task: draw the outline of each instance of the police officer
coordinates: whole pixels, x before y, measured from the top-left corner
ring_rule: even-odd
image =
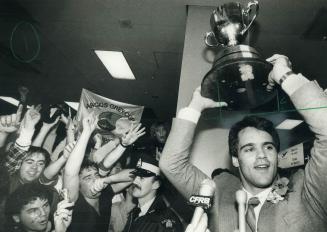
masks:
[[[173,232],[184,232],[182,224],[176,215],[165,203],[162,197],[159,193],[159,189],[161,185],[160,172],[158,165],[158,161],[154,158],[148,155],[143,154],[138,161],[136,168],[134,172],[135,177],[132,188],[132,195],[138,201],[138,205],[130,212],[127,223],[123,232],[162,232],[166,231]]]

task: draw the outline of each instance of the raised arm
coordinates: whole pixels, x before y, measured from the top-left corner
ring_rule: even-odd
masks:
[[[39,132],[36,137],[33,141],[32,146],[41,147],[44,142],[46,137],[51,129],[58,123],[59,119],[59,117],[52,123],[47,123],[43,122],[42,126]],[[52,151],[48,152],[51,153],[51,152]]]
[[[14,114],[8,115],[4,115],[0,116],[0,148],[4,146],[5,146],[7,138],[9,134],[17,131],[19,126],[22,113],[22,109],[23,109],[22,105],[19,105],[16,113]]]
[[[68,189],[69,197],[70,201],[76,201],[78,197],[79,187],[79,173],[82,162],[84,157],[87,144],[91,135],[97,124],[97,118],[92,114],[87,117],[83,119],[83,130],[77,142],[66,163],[64,173],[64,188]]]
[[[127,135],[123,136],[118,146],[105,157],[103,161],[99,164],[100,173],[102,176],[106,175],[110,171],[112,167],[122,155],[128,146],[129,146],[134,143],[137,139],[145,134],[145,127],[141,128],[141,124],[136,125],[138,126],[131,125],[131,127]]]
[[[91,191],[94,195],[102,191],[110,184],[112,188],[115,193],[122,191],[122,190],[130,185],[134,179],[134,175],[131,172],[135,170],[133,169],[125,169],[115,174],[101,178],[97,179],[91,189]]]
[[[92,158],[93,156],[93,161],[96,163],[101,163],[107,155],[115,149],[119,144],[119,139],[117,138],[113,140],[110,140],[109,142],[102,146],[94,152]]]
[[[32,137],[34,133],[35,129],[35,125],[37,124],[40,119],[40,115],[39,111],[40,109],[41,108],[32,106],[26,113],[21,123],[19,131],[19,135],[14,145],[12,145],[7,153],[6,158],[5,165],[7,168],[10,175],[11,175],[17,171],[20,167],[20,165],[22,161],[26,156],[26,152],[27,152],[31,144]]]
[[[215,102],[210,99],[202,97],[200,93],[200,86],[194,91],[192,99],[188,107],[181,109],[177,116],[173,121],[172,128],[162,153],[162,156],[159,162],[160,168],[168,179],[184,197],[188,198],[192,194],[197,192],[202,181],[208,177],[200,170],[192,164],[190,162],[190,148],[193,142],[195,128],[202,111],[209,108],[225,106],[227,103]]]
[[[43,174],[47,180],[53,180],[58,174],[65,164],[76,143],[77,142],[74,142],[67,145],[66,146],[63,152],[63,155],[56,160],[50,163],[44,170]]]
[[[305,121],[315,135],[315,139],[313,148],[311,151],[311,158],[307,164],[305,170],[303,197],[304,199],[319,216],[326,218],[327,216],[327,197],[326,193],[327,189],[327,112],[327,96],[315,81],[309,81],[301,74],[292,74],[290,64],[286,56],[275,55],[267,60],[275,64],[269,78],[279,84],[281,79],[285,79],[281,84],[281,86],[285,92],[289,95],[294,105],[298,110],[300,114],[304,117]]]

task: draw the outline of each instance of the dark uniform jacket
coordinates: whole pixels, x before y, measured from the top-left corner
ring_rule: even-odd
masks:
[[[129,214],[129,218],[125,227],[124,232],[184,232],[182,224],[178,218],[175,214],[171,209],[167,207],[161,196],[157,196],[156,198],[145,215],[138,217],[133,221],[133,211]]]
[[[313,148],[311,151],[311,158],[308,162],[304,170],[300,170],[295,173],[289,178],[290,184],[289,183],[290,190],[284,200],[274,203],[270,201],[266,201],[261,209],[258,220],[258,232],[300,232],[327,231],[327,108],[327,95],[314,81],[303,85],[290,96],[293,103],[297,109],[312,109],[299,111],[312,131],[315,135],[315,140]],[[172,129],[166,143],[160,162],[160,168],[172,184],[187,198],[199,191],[200,184],[204,179],[209,178],[189,161],[190,151],[195,131],[196,124],[190,121],[176,118],[173,123]],[[223,172],[214,178],[216,189],[214,196],[214,203],[208,215],[209,219],[209,229],[213,232],[231,232],[238,228],[238,214],[236,205],[235,192],[242,187],[240,179],[226,172]],[[250,231],[248,225],[246,231]]]

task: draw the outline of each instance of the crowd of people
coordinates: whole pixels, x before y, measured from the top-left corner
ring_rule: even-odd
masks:
[[[39,106],[31,106],[25,113],[21,104],[14,114],[0,116],[0,145],[1,149],[0,184],[0,231],[13,232],[111,232],[184,231],[188,232],[223,231],[238,231],[241,227],[235,199],[235,191],[242,189],[246,194],[246,232],[283,231],[327,231],[327,198],[325,192],[327,177],[327,110],[322,107],[327,105],[327,96],[315,81],[310,81],[300,74],[293,74],[288,58],[281,55],[275,55],[267,60],[273,64],[273,68],[268,78],[267,92],[271,90],[277,82],[289,96],[297,109],[320,108],[319,110],[305,110],[299,111],[316,137],[312,151],[312,155],[306,167],[286,177],[279,175],[277,167],[278,162],[279,138],[273,124],[265,118],[249,116],[238,122],[230,129],[228,141],[232,163],[240,171],[237,176],[225,170],[213,176],[215,187],[212,207],[192,218],[193,208],[187,205],[187,201],[193,194],[199,194],[201,183],[210,178],[189,161],[196,125],[203,111],[208,108],[222,107],[227,104],[202,97],[198,87],[194,92],[189,105],[179,111],[170,128],[169,123],[156,122],[152,124],[149,135],[145,135],[147,130],[140,123],[111,131],[104,136],[100,132],[97,115],[91,114],[78,122],[69,114],[55,114],[57,109],[53,109],[44,121]],[[65,125],[65,133],[57,135],[56,130],[59,124]],[[138,140],[139,149],[131,148]],[[54,115],[54,120],[48,120]]]

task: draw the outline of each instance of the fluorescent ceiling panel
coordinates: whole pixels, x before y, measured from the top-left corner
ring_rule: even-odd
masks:
[[[122,52],[114,51],[107,51],[95,50],[95,52],[98,57],[104,65],[109,72],[113,78],[135,80],[135,77],[126,60]]]
[[[302,120],[295,120],[291,119],[287,119],[285,120],[276,127],[276,129],[286,130],[290,130],[294,128],[303,122]]]

